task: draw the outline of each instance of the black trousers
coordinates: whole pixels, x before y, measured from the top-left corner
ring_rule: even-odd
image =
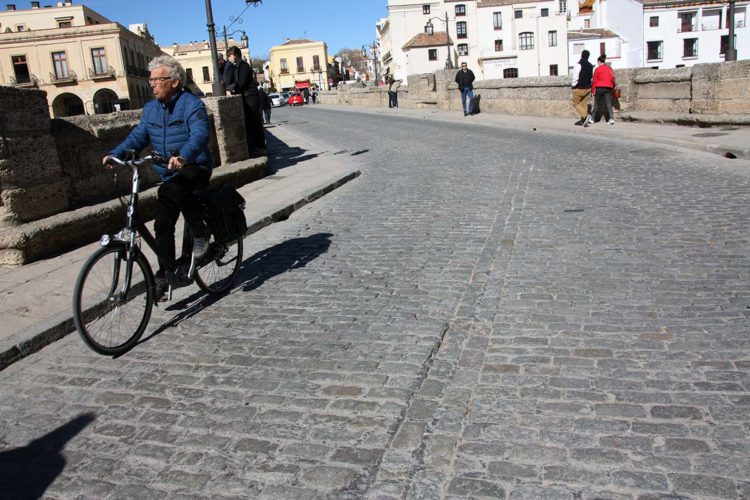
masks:
[[[180,170],[179,174],[164,182],[158,189],[155,222],[155,238],[160,249],[164,255],[175,259],[175,229],[180,213],[182,213],[189,228],[194,237],[209,237],[210,233],[203,219],[203,207],[195,192],[208,188],[211,173],[194,165],[189,165]],[[160,258],[158,274],[162,275],[166,267]]]
[[[243,106],[244,110],[248,149],[251,154],[254,149],[266,149],[265,133],[263,125],[262,110],[259,93],[257,92],[250,94],[246,93],[243,97]]]

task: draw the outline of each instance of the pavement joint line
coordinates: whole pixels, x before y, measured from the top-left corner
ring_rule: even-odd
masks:
[[[44,320],[13,334],[9,337],[0,341],[0,371],[75,331],[75,327],[71,312],[72,306],[64,309]],[[274,208],[271,213],[261,213],[248,220],[248,229],[244,236],[246,237],[276,222],[280,222],[288,219],[290,215],[304,206],[320,198],[361,175],[361,170],[348,169],[335,178],[327,181],[321,186],[315,186],[296,195],[293,201],[288,202],[280,208]],[[249,202],[245,212],[253,213]],[[264,186],[255,186],[255,191],[261,190]],[[265,179],[261,179],[255,183],[262,183]],[[306,180],[313,177],[305,175]],[[262,199],[259,204],[263,203]]]

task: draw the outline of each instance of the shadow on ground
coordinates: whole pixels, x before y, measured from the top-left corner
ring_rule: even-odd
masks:
[[[23,447],[0,452],[0,498],[27,499],[41,498],[46,490],[63,470],[66,464],[66,460],[62,453],[66,444],[95,419],[94,413],[85,413]]]
[[[229,293],[233,293],[238,290],[249,292],[259,287],[268,279],[292,270],[304,267],[310,262],[326,252],[330,246],[332,233],[319,233],[310,236],[291,239],[263,250],[244,260],[241,266],[238,278],[238,282]],[[173,318],[159,327],[150,335],[138,343],[143,343],[148,341],[165,331],[196,315],[201,311],[222,299],[223,295],[209,295],[198,288],[195,293],[167,307],[166,311],[180,311]]]

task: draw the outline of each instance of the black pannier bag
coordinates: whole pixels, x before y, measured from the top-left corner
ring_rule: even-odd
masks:
[[[205,221],[218,243],[228,243],[244,235],[247,230],[247,225],[244,213],[245,200],[231,184],[225,184],[217,188],[213,188],[200,192],[199,196],[205,208]]]

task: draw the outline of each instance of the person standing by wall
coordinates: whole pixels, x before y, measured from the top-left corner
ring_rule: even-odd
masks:
[[[473,83],[475,79],[474,73],[468,69],[467,63],[461,63],[461,69],[456,73],[455,82],[458,84],[458,88],[461,93],[461,97],[464,115],[465,116],[473,114],[473,102],[474,98],[473,89]],[[469,103],[468,112],[466,102],[468,97]]]
[[[610,66],[606,64],[606,55],[600,55],[597,60],[597,67],[593,73],[592,86],[592,92],[594,95],[594,103],[591,114],[587,118],[583,126],[588,127],[596,117],[598,112],[606,111],[607,120],[610,125],[614,125],[614,119],[612,105],[612,101],[613,91],[616,86],[614,72]]]
[[[588,61],[590,54],[589,50],[583,50],[581,54],[581,58],[575,66],[573,70],[572,81],[573,95],[572,100],[573,106],[579,117],[579,121],[575,122],[575,125],[580,126],[586,122],[588,114],[588,106],[591,93],[592,80],[594,68],[592,64]]]
[[[388,88],[389,104],[389,108],[398,108],[398,90],[403,80],[396,80],[391,76],[388,81],[389,86]]]
[[[236,46],[231,46],[227,51],[227,59],[233,66],[233,82],[228,91],[234,95],[242,95],[245,114],[245,121],[249,155],[259,155],[265,151],[266,145],[262,115],[262,105],[257,83],[253,69],[242,57],[240,49]]]
[[[265,90],[261,89],[260,93],[262,105],[263,116],[263,120],[264,124],[270,124],[271,115],[272,101],[270,96]]]

